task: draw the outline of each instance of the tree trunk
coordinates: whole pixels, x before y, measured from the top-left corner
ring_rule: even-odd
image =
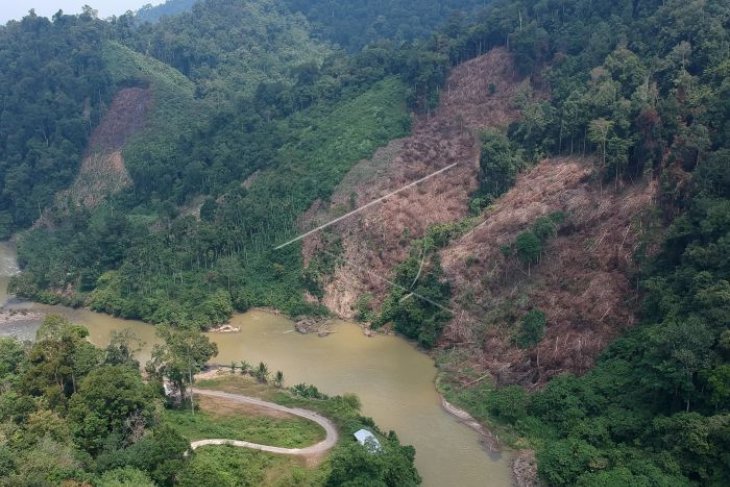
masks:
[[[193,417],[195,413],[194,404],[194,396],[192,388],[193,382],[192,367],[189,368],[190,386],[190,394],[191,410]]]

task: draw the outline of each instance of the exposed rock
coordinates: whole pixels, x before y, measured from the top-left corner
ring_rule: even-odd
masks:
[[[538,478],[537,464],[534,452],[533,450],[522,450],[515,453],[512,462],[512,470],[513,482],[515,487],[540,487],[542,484]]]
[[[297,332],[303,334],[315,333],[320,337],[325,337],[332,333],[328,326],[329,326],[332,320],[320,318],[303,318],[295,321],[294,327]]]
[[[44,320],[44,315],[45,314],[21,309],[20,310],[10,309],[0,309],[0,326],[6,324],[22,322],[32,322]]]
[[[220,326],[216,328],[213,328],[208,331],[211,333],[236,333],[240,332],[240,328],[239,327],[235,327],[229,324],[225,324]]]

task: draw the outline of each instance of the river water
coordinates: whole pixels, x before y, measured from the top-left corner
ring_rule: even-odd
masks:
[[[314,384],[323,392],[332,395],[354,392],[361,398],[363,415],[372,417],[383,430],[395,430],[403,444],[412,444],[416,449],[416,465],[423,478],[425,487],[506,487],[511,485],[508,456],[490,455],[480,444],[478,434],[457,421],[442,409],[434,384],[436,370],[433,360],[402,339],[391,336],[365,337],[357,324],[338,322],[332,326],[333,334],[324,338],[296,333],[288,319],[266,311],[251,311],[232,317],[231,324],[242,329],[240,333],[210,335],[211,340],[217,343],[220,353],[213,361],[223,364],[244,360],[250,363],[266,362],[272,371],[284,371],[287,386],[302,382]],[[140,322],[123,320],[81,309],[74,309],[18,301],[6,293],[8,277],[17,271],[14,250],[10,244],[0,244],[0,303],[6,303],[6,308],[38,313],[54,313],[61,314],[89,329],[91,341],[100,347],[106,345],[112,331],[130,327],[146,344],[138,358],[143,362],[148,358],[151,345],[156,341],[154,327]],[[31,340],[39,323],[33,317],[0,325],[0,335],[10,335]]]

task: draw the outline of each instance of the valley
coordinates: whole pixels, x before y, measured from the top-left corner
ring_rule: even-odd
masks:
[[[455,419],[442,409],[434,383],[436,371],[432,360],[402,339],[390,336],[365,337],[357,325],[347,322],[338,322],[334,327],[334,333],[326,338],[296,333],[291,321],[282,316],[265,311],[252,311],[232,318],[230,324],[241,329],[240,333],[208,335],[220,350],[214,362],[224,366],[244,360],[254,364],[264,361],[273,369],[284,371],[287,386],[301,383],[314,384],[325,393],[331,395],[355,393],[362,403],[362,413],[371,417],[385,430],[394,429],[404,443],[413,445],[417,448],[416,465],[424,480],[423,485],[436,487],[454,483],[466,486],[478,486],[486,476],[497,486],[510,486],[509,452],[491,451],[482,444],[478,434]],[[153,327],[144,323],[119,319],[85,310],[12,301],[4,307],[29,313],[60,314],[88,328],[91,342],[102,347],[108,344],[114,332],[129,329],[145,344],[137,354],[142,364],[149,359],[152,347],[158,340]],[[23,339],[32,339],[39,324],[38,318],[26,321],[0,324],[0,336],[13,336]],[[12,249],[0,245],[0,262],[11,263],[0,270],[0,279],[14,270]],[[263,392],[255,387],[243,393],[255,396]],[[442,469],[443,460],[458,468]]]
[[[172,0],[104,20],[89,6],[76,15],[28,16],[0,27],[0,239],[2,301],[0,353],[0,485],[17,485],[25,475],[38,485],[266,486],[391,487],[459,485],[720,487],[729,484],[730,419],[729,236],[730,5],[725,1],[458,0],[426,1]],[[323,438],[314,425],[228,402],[205,387],[320,413],[338,429],[338,441],[313,458],[287,458],[219,444],[235,440],[277,448],[307,448]],[[378,455],[354,441],[354,431],[368,429],[384,446]],[[189,451],[190,440],[217,443]],[[212,386],[201,371],[219,369]]]

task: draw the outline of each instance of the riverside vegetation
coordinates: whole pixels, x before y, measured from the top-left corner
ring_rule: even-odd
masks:
[[[243,451],[230,447],[206,447],[192,453],[189,441],[212,437],[253,441],[284,447],[309,446],[323,438],[319,426],[301,419],[264,416],[265,412],[247,410],[203,397],[197,401],[196,412],[189,399],[175,406],[162,393],[163,377],[180,388],[189,387],[190,373],[196,374],[217,351],[215,346],[197,332],[168,330],[147,368],[148,380],[143,380],[134,352],[139,343],[130,333],[118,333],[104,350],[87,342],[87,330],[53,314],[45,319],[33,343],[21,343],[11,338],[0,338],[0,382],[3,392],[0,403],[0,485],[18,485],[181,486],[215,486],[258,485],[266,479],[276,478],[275,485],[343,485],[343,479],[381,479],[382,486],[417,485],[421,480],[413,466],[414,448],[401,446],[394,434],[383,435],[369,418],[359,416],[356,396],[330,397],[320,394],[314,386],[301,385],[288,391],[241,374],[229,374],[220,379],[200,381],[196,386],[242,392],[282,404],[320,411],[334,421],[346,439],[335,447],[331,458],[316,467],[307,467],[298,461],[254,451]],[[350,435],[364,426],[379,433],[386,448],[380,456],[363,455]]]
[[[121,316],[195,330],[226,321],[234,310],[270,305],[292,315],[327,313],[317,300],[333,263],[320,257],[305,267],[299,244],[274,252],[272,248],[295,234],[300,217],[316,201],[326,201],[349,168],[379,147],[409,132],[412,112],[429,116],[450,68],[499,46],[510,50],[517,73],[544,95],[520,100],[521,118],[509,126],[482,134],[479,183],[470,208],[478,216],[512,187],[519,175],[547,156],[585,156],[593,162],[592,178],[602,193],[650,180],[658,187],[649,227],[635,251],[639,323],[604,350],[594,369],[581,377],[561,373],[532,392],[519,385],[491,384],[479,368],[452,370],[450,360],[464,351],[440,341],[450,313],[392,288],[380,307],[364,296],[359,314],[379,326],[392,321],[398,331],[436,350],[445,373],[444,392],[483,421],[505,429],[515,445],[536,449],[539,475],[549,485],[684,485],[723,486],[730,483],[730,268],[726,257],[730,231],[730,150],[727,136],[730,113],[729,3],[725,0],[683,1],[495,0],[474,16],[452,16],[437,28],[444,13],[429,2],[389,2],[390,17],[377,18],[378,2],[339,2],[336,17],[327,2],[208,1],[151,25],[138,25],[133,14],[100,21],[89,8],[77,17],[59,14],[50,20],[31,15],[1,28],[0,234],[7,237],[43,217],[39,225],[18,235],[21,274],[12,281],[14,293],[45,302],[84,305]],[[105,372],[83,368],[92,354],[78,329],[58,342],[82,355],[67,364],[62,380],[48,376],[29,396],[11,379],[4,424],[21,432],[2,451],[8,475],[43,474],[46,481],[102,474],[107,442],[74,431],[67,403],[83,415],[83,376]],[[149,90],[156,101],[144,128],[124,145],[124,161],[133,184],[92,207],[59,204],[53,196],[72,182],[87,143],[119,89],[131,87]],[[163,423],[154,427],[145,385],[131,368],[119,375],[134,394],[142,430],[150,432],[136,442],[118,431],[126,422],[109,417],[109,448],[127,447],[126,466],[163,483],[188,460],[180,457],[181,437]],[[454,290],[442,273],[437,249],[446,244],[431,236],[404,240],[406,260],[393,270],[397,284],[410,289],[423,268],[427,273],[412,291],[448,305]],[[554,215],[535,222],[500,252],[528,276],[551,258],[544,250],[554,236],[570,226],[571,215]],[[515,347],[535,350],[549,325],[542,310],[526,306],[508,314]],[[7,342],[10,378],[26,367],[43,367],[52,357],[33,345],[28,351]],[[344,481],[346,469],[334,467],[344,456],[363,462],[355,448],[333,454],[332,486]],[[32,447],[55,453],[43,456],[65,462],[45,469],[32,463]],[[152,470],[141,450],[176,453]],[[445,241],[469,231],[473,221],[455,222]],[[402,11],[424,19],[401,29]],[[475,11],[477,3],[453,2],[454,10]]]

